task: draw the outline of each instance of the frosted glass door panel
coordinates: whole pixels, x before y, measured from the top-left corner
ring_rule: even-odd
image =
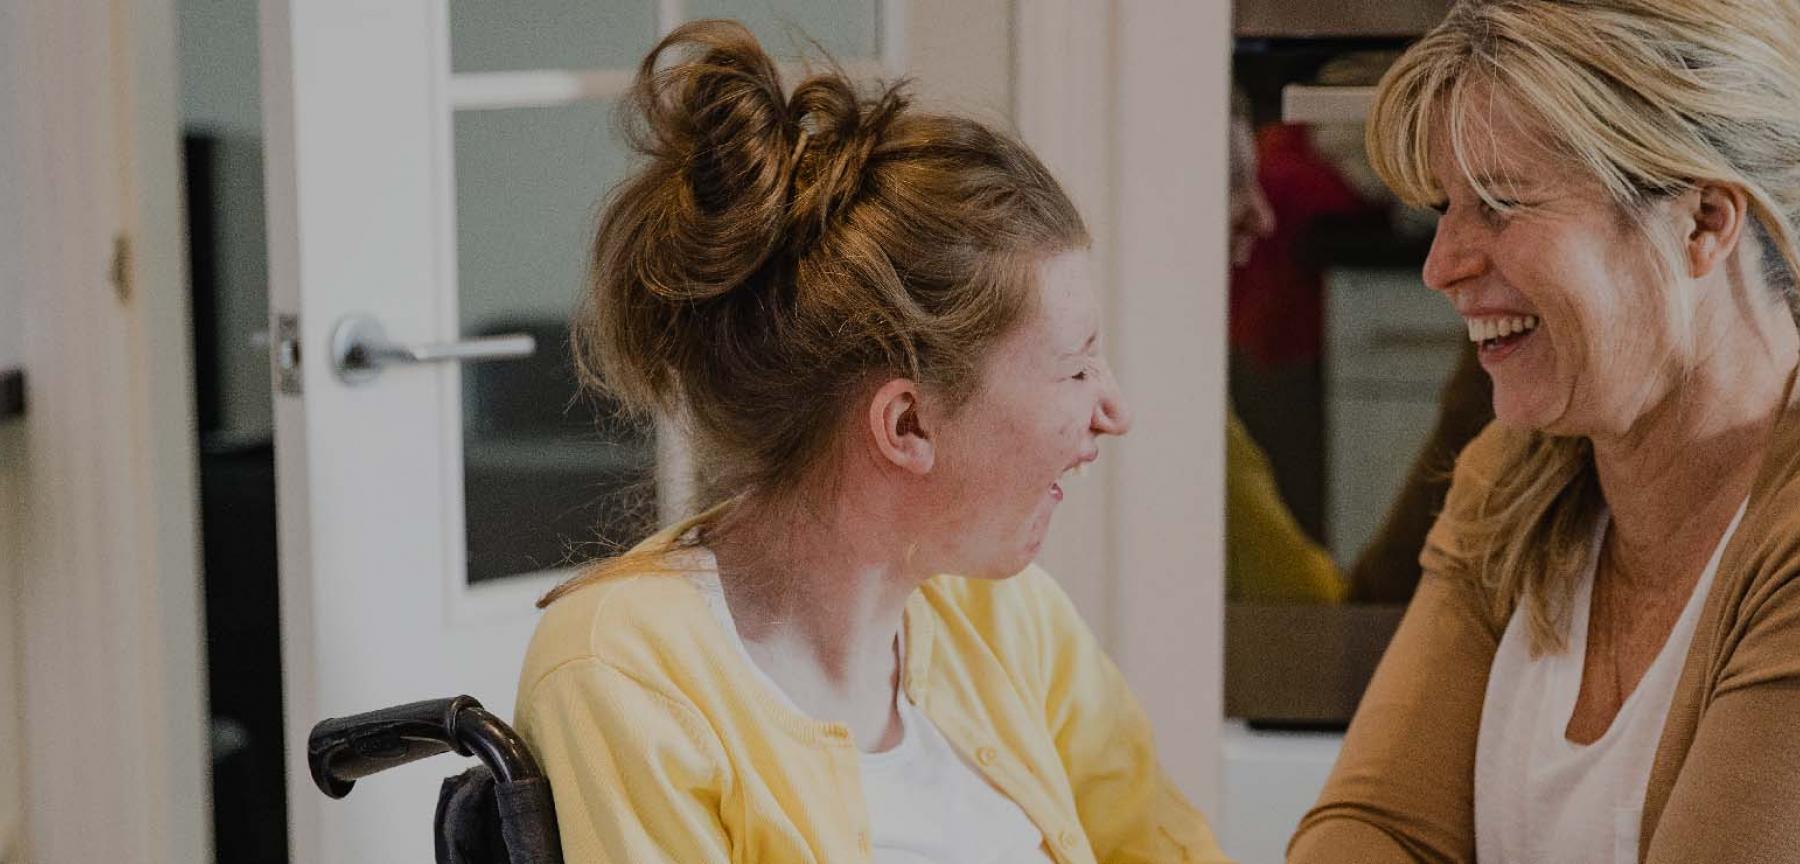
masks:
[[[456,73],[472,73],[553,69],[633,68],[657,38],[656,4],[651,0],[450,0],[451,66]]]
[[[875,57],[879,52],[879,3],[874,0],[688,0],[684,5],[689,16],[697,18],[721,17],[738,19],[748,25],[771,54],[786,58],[815,54],[809,40],[815,41],[839,61]]]
[[[469,581],[478,582],[575,564],[609,554],[641,537],[655,515],[653,434],[618,419],[610,407],[579,399],[568,351],[567,326],[584,288],[588,251],[599,202],[626,170],[628,155],[613,127],[613,102],[594,102],[555,107],[461,112],[454,118],[459,301],[465,337],[523,332],[537,337],[538,354],[527,360],[471,365],[464,370],[464,459]]]

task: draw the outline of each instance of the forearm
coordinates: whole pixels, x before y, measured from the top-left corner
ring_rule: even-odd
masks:
[[[1477,596],[1467,584],[1427,574],[1362,701],[1337,763],[1316,807],[1303,819],[1290,853],[1290,861],[1305,864],[1359,860],[1378,862],[1457,862],[1473,860],[1472,780],[1475,743],[1495,639],[1484,623]]]

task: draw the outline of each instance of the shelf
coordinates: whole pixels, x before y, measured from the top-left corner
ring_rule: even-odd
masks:
[[[1284,122],[1294,124],[1359,124],[1364,121],[1373,103],[1376,88],[1372,86],[1322,86],[1290,84],[1282,89],[1282,113]]]

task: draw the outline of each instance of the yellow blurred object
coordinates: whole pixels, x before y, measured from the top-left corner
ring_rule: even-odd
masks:
[[[1334,604],[1344,601],[1349,588],[1327,551],[1306,535],[1281,498],[1269,460],[1232,410],[1227,413],[1226,589],[1228,601],[1273,604]]]

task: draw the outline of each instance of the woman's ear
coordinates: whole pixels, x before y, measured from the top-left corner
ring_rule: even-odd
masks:
[[[868,426],[877,452],[890,464],[917,475],[929,474],[935,463],[935,430],[924,418],[920,387],[915,382],[901,377],[887,382],[875,391],[868,408]]]
[[[1727,261],[1737,248],[1746,221],[1750,218],[1748,195],[1741,187],[1707,182],[1684,197],[1692,221],[1685,245],[1691,278],[1707,277],[1719,266]]]

